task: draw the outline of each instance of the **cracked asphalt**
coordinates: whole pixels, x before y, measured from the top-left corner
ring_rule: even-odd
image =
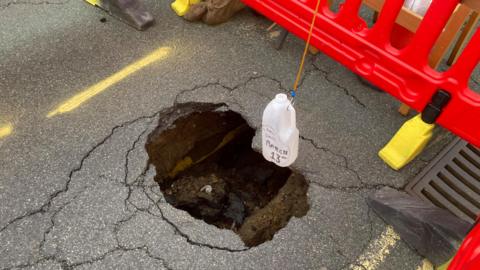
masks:
[[[184,22],[169,9],[169,1],[146,1],[157,22],[149,31],[138,32],[81,1],[10,1],[0,0],[0,123],[11,123],[14,132],[0,141],[0,269],[329,269],[368,269],[358,260],[387,227],[366,205],[365,197],[384,186],[400,189],[421,170],[453,136],[440,129],[423,155],[398,173],[391,170],[377,157],[377,153],[406,119],[396,112],[399,103],[386,94],[375,91],[360,82],[355,75],[322,54],[309,58],[296,103],[297,119],[301,135],[300,154],[293,168],[303,173],[310,184],[308,194],[311,210],[302,218],[292,218],[287,226],[276,234],[273,240],[253,248],[246,248],[234,232],[219,229],[167,204],[153,179],[154,169],[147,166],[147,155],[144,147],[147,136],[156,126],[163,112],[178,103],[195,102],[224,103],[230,109],[242,114],[251,126],[259,130],[263,108],[276,93],[286,91],[293,82],[303,44],[291,35],[282,50],[275,51],[265,30],[270,22],[245,10],[228,23],[214,27]],[[161,46],[173,49],[168,56],[129,76],[70,112],[49,118],[47,114],[60,103]],[[423,259],[399,240],[378,264],[377,269],[416,269]],[[253,142],[254,149],[260,149],[260,138],[258,133]],[[102,17],[108,18],[106,23],[99,22]]]

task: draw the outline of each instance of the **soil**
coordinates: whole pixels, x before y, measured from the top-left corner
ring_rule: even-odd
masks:
[[[155,166],[156,172],[155,180],[158,182],[167,202],[179,209],[186,211],[195,218],[200,219],[219,228],[232,230],[239,235],[247,246],[255,246],[272,239],[275,233],[286,225],[292,216],[303,217],[309,209],[307,195],[308,185],[304,177],[288,168],[281,168],[267,161],[250,147],[255,132],[240,115],[232,111],[219,110],[221,105],[191,103],[182,105],[165,113],[161,118],[158,128],[151,133],[147,141],[146,148],[150,158],[149,162]]]

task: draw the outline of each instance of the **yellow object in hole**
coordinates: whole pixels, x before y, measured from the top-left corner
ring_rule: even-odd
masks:
[[[432,137],[435,124],[430,124],[426,123],[421,119],[421,115],[419,114],[405,123],[397,132],[387,145],[379,152],[379,156],[391,167],[397,171],[414,159],[417,155],[421,153]]]
[[[204,156],[195,161],[193,161],[191,157],[187,156],[178,162],[170,173],[169,171],[169,177],[173,178],[181,172],[196,164],[197,164],[203,161],[215,153],[222,148],[227,144],[237,137],[237,135],[241,134],[241,132],[244,132],[249,127],[245,124],[238,127],[226,134],[222,141],[212,151],[208,153]]]
[[[190,7],[190,5],[192,5],[200,2],[200,0],[175,0],[171,5],[171,7],[175,12],[178,16],[184,16],[188,11]]]
[[[86,2],[90,4],[95,6],[99,6],[99,0],[85,0]]]

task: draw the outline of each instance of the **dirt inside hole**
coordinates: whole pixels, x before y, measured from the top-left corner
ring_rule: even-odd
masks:
[[[167,202],[177,208],[188,212],[191,216],[223,229],[230,229],[239,235],[247,246],[255,246],[272,239],[274,234],[286,225],[292,216],[303,217],[309,209],[307,194],[308,185],[304,177],[288,168],[281,168],[263,159],[262,155],[251,148],[252,139],[256,133],[239,114],[225,109],[224,105],[190,103],[178,105],[161,115],[158,127],[149,135],[146,145],[150,163],[156,167],[156,179]]]

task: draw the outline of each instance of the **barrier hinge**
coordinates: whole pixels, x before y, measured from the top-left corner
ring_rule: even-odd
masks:
[[[451,99],[451,94],[444,90],[438,90],[432,97],[431,101],[430,101],[424,109],[421,115],[422,120],[427,123],[430,124],[434,124],[437,119],[440,115],[444,107],[448,104]]]

